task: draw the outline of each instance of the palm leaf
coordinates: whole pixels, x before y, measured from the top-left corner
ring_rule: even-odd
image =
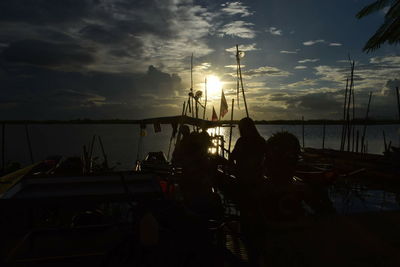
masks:
[[[395,19],[386,20],[385,22],[376,32],[367,42],[363,49],[363,51],[367,52],[371,52],[379,48],[383,43],[387,42],[390,44],[400,43],[400,18],[397,18]]]
[[[388,11],[385,16],[385,19],[396,18],[396,17],[400,17],[400,1],[398,0],[394,3]]]
[[[389,5],[394,0],[379,0],[365,7],[355,15],[359,19],[368,15],[372,13],[380,10]]]

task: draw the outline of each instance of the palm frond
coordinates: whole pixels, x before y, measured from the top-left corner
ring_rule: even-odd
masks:
[[[365,7],[355,15],[359,19],[368,15],[372,13],[380,10],[384,8],[394,1],[392,0],[379,0]]]
[[[390,44],[395,44],[400,42],[400,17],[393,19],[387,19],[367,42],[363,49],[364,52],[371,52],[377,49],[383,44],[386,42]]]
[[[385,15],[385,19],[389,19],[393,18],[400,17],[400,0],[396,0],[396,1],[391,7]]]

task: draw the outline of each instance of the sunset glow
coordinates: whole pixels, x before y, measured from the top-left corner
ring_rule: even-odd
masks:
[[[219,97],[221,94],[222,87],[222,83],[218,77],[214,75],[210,75],[208,76],[207,77],[207,92],[208,96],[213,97]]]

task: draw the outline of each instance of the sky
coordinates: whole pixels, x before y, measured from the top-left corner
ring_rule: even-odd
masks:
[[[210,119],[212,106],[219,112],[221,89],[223,89],[231,110],[231,99],[236,97],[236,73],[235,44],[246,53],[241,60],[244,86],[250,117],[259,120],[294,119],[342,119],[345,84],[350,72],[349,57],[356,62],[354,78],[356,117],[364,118],[369,92],[373,92],[370,117],[378,119],[395,119],[397,115],[395,86],[400,85],[400,47],[385,45],[371,53],[362,52],[363,46],[384,20],[385,9],[359,20],[354,15],[373,0],[282,0],[256,1],[130,0],[1,0],[0,5],[0,120],[31,119],[39,120],[56,119],[137,119],[181,114],[183,102],[187,100],[190,86],[190,61],[193,52],[193,91],[204,90],[207,76],[208,100],[206,117]],[[244,116],[243,97],[239,98],[239,106],[235,105],[234,116],[237,120]],[[222,88],[218,87],[218,78]]]

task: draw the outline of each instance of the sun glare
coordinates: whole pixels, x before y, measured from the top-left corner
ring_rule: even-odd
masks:
[[[222,83],[218,77],[214,75],[211,75],[207,76],[207,92],[209,96],[217,96],[221,94],[222,84]]]

